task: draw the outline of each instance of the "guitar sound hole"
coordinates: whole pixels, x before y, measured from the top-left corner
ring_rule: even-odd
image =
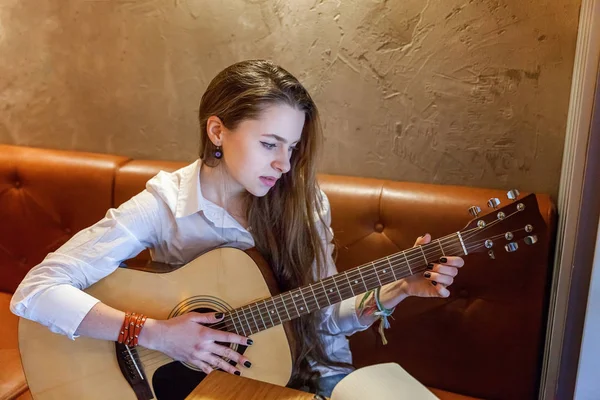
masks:
[[[176,361],[158,368],[152,376],[153,389],[158,400],[184,400],[200,383],[204,378],[207,375],[201,371],[191,369],[181,362]],[[216,310],[205,308],[198,308],[193,310],[200,313],[215,312]],[[242,355],[245,351],[247,346],[238,345],[237,351]],[[216,342],[227,347],[230,344],[218,342]],[[229,361],[229,364],[233,365],[237,364],[233,361]]]

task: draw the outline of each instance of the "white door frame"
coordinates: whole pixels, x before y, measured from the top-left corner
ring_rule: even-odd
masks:
[[[557,207],[558,221],[555,256],[543,368],[541,378],[539,396],[539,400],[554,400],[562,387],[575,384],[564,374],[565,366],[564,351],[571,345],[565,342],[565,331],[568,312],[572,312],[573,303],[571,289],[573,285],[573,268],[581,240],[585,240],[587,235],[595,237],[596,232],[581,232],[580,219],[586,215],[582,207],[586,169],[586,159],[590,154],[591,124],[598,79],[600,58],[600,0],[582,0],[567,124]],[[596,104],[596,112],[600,114],[600,104]]]

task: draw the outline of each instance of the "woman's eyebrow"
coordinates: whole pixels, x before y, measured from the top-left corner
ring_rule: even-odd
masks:
[[[263,134],[262,136],[270,137],[275,139],[285,144],[287,144],[288,143],[286,139],[278,135],[274,134]],[[293,144],[298,142],[299,141],[294,141]]]

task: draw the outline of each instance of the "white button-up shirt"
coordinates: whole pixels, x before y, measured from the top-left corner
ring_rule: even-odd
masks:
[[[197,161],[173,173],[160,172],[146,183],[146,189],[115,209],[110,209],[101,221],[79,232],[55,252],[51,253],[38,265],[30,270],[13,295],[10,308],[17,315],[41,323],[54,332],[66,335],[72,339],[76,338],[75,332],[86,315],[99,300],[82,291],[114,271],[123,261],[134,257],[146,248],[150,249],[151,257],[155,261],[171,264],[186,264],[208,250],[225,245],[245,250],[255,246],[251,233],[239,224],[228,212],[203,197],[200,182],[200,172],[201,160]],[[358,321],[353,297],[322,310],[320,327],[326,351],[334,360],[351,363],[352,359],[346,336],[367,328]],[[322,238],[327,244],[326,276],[338,273],[331,256],[333,250],[330,206],[327,198],[323,192],[323,207],[319,212],[327,225],[321,232]],[[325,377],[341,371],[314,365]]]

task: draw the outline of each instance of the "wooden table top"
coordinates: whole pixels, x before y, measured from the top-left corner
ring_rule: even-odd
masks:
[[[314,395],[312,394],[255,380],[234,375],[220,371],[213,371],[202,381],[185,400],[314,400]]]

